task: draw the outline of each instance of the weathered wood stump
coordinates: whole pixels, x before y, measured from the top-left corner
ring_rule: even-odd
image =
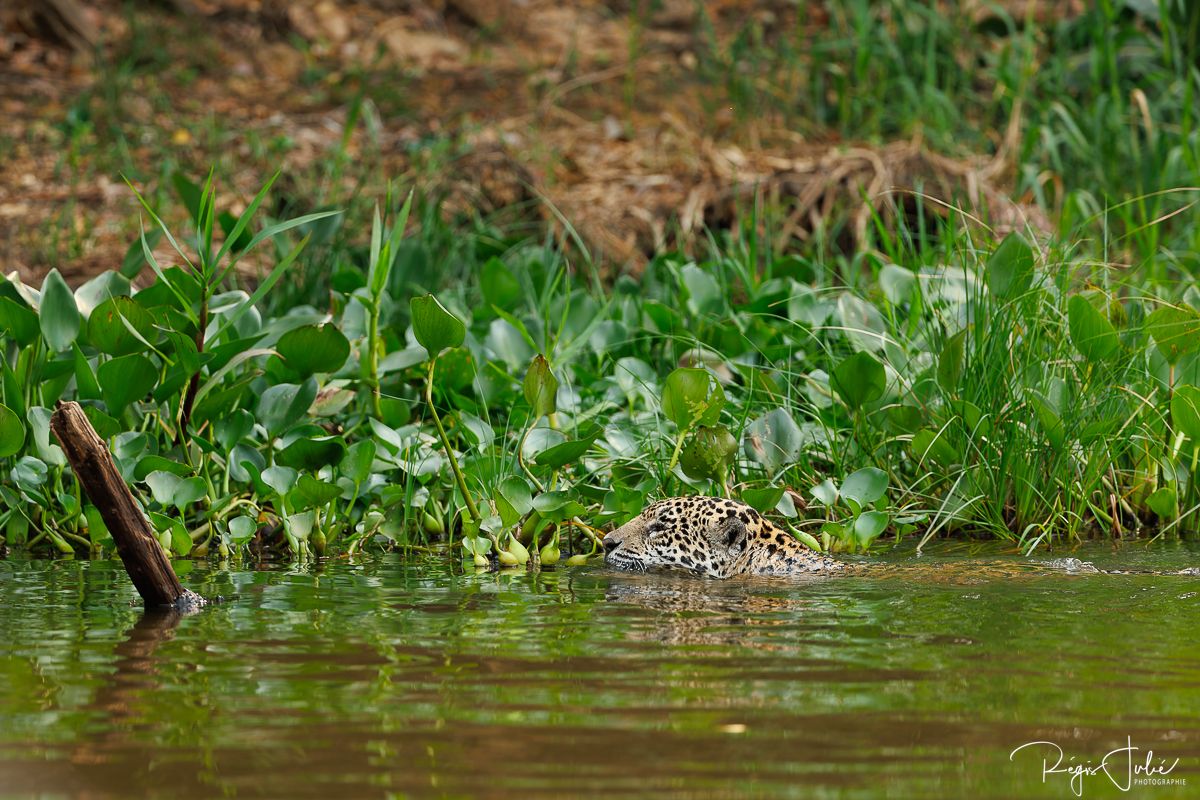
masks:
[[[51,419],[51,427],[87,497],[98,510],[115,542],[117,550],[131,579],[148,608],[171,607],[186,611],[204,604],[203,598],[183,588],[148,521],[119,472],[105,443],[98,435],[78,403],[59,401]]]

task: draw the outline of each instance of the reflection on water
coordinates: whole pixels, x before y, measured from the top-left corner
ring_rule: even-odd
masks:
[[[143,617],[119,564],[0,560],[0,797],[529,797],[533,796],[800,797],[1071,797],[1066,776],[1041,776],[1041,753],[1008,754],[1026,741],[1054,741],[1081,763],[1131,742],[1180,763],[1169,775],[1188,784],[1136,788],[1125,796],[1103,776],[1086,778],[1084,797],[1200,795],[1200,580],[1196,576],[1072,574],[990,549],[961,546],[922,556],[896,555],[893,566],[851,577],[720,582],[681,576],[612,573],[593,567],[547,573],[457,576],[436,561],[406,567],[398,558],[252,571],[198,567],[184,581],[209,593],[238,597],[192,618]],[[1171,543],[1074,553],[1102,568],[1122,565],[1163,572],[1200,563],[1200,547]]]

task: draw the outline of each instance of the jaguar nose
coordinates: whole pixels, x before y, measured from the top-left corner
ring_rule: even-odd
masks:
[[[611,535],[607,535],[602,541],[606,555],[610,554],[620,546],[620,541]]]

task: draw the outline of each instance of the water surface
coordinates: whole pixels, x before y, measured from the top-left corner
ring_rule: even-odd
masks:
[[[612,572],[600,567],[464,576],[438,560],[406,561],[398,556],[252,569],[197,565],[183,579],[193,589],[237,598],[190,618],[144,617],[119,562],[0,560],[0,796],[49,798],[398,797],[1073,797],[1068,775],[1041,775],[1049,744],[1009,754],[1026,741],[1054,741],[1079,765],[1132,742],[1136,764],[1175,762],[1170,785],[1136,785],[1124,794],[1103,774],[1082,779],[1083,797],[1200,797],[1200,576],[1072,574],[991,546],[952,545],[918,557],[906,550],[881,559],[895,564],[873,574],[799,581],[728,581]],[[1103,566],[1168,571],[1200,564],[1200,544],[1093,545],[1069,554]],[[1129,759],[1123,752],[1109,759],[1122,784]]]

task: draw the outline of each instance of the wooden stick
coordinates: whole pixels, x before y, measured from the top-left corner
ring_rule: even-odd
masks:
[[[199,597],[184,590],[165,553],[154,535],[151,527],[119,472],[105,443],[97,434],[78,403],[59,401],[50,421],[51,428],[59,441],[76,476],[90,501],[96,506],[111,534],[129,575],[147,607],[177,606],[181,600],[193,604]]]

